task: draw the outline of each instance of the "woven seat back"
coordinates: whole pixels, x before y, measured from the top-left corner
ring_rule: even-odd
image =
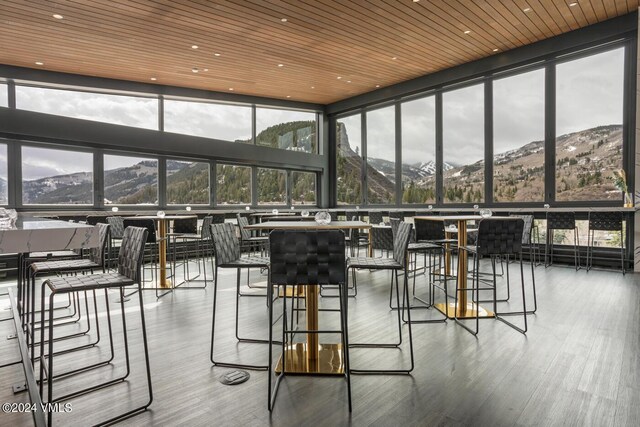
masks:
[[[215,251],[215,259],[217,265],[223,265],[239,259],[241,255],[240,245],[236,233],[235,226],[231,223],[225,223],[223,224],[211,224],[210,229]]]
[[[91,248],[90,253],[90,259],[99,266],[103,265],[106,246],[107,244],[107,238],[109,234],[110,225],[101,223],[99,223],[93,227],[97,227],[99,244],[97,248]]]
[[[144,255],[144,249],[147,239],[148,229],[141,227],[137,227],[129,226],[124,231],[122,241],[118,256],[118,273],[123,275],[136,282],[140,281],[140,273]]]
[[[589,217],[589,227],[591,230],[608,231],[618,231],[622,230],[622,224],[623,220],[621,212],[590,212]]]
[[[345,234],[340,230],[275,230],[270,233],[270,283],[277,285],[317,285],[340,284],[346,283]]]
[[[125,231],[127,227],[139,227],[147,229],[147,239],[146,243],[153,244],[157,242],[157,238],[155,220],[151,219],[125,219],[124,222]]]
[[[576,225],[575,214],[574,212],[547,212],[547,230],[568,229],[575,229]]]
[[[115,216],[110,216],[112,217],[107,217],[107,223],[111,226],[110,229],[111,235],[113,238],[122,239],[124,232],[124,222],[123,218]]]
[[[197,217],[192,218],[176,219],[173,222],[173,233],[190,234],[197,234]]]
[[[522,245],[522,237],[524,226],[524,222],[522,218],[487,218],[480,221],[478,228],[478,233],[476,247],[479,255],[513,255],[521,253]]]

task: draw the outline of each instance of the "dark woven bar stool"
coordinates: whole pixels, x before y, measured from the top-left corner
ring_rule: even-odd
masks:
[[[621,269],[624,276],[626,272],[624,247],[623,212],[589,212],[589,218],[588,239],[586,259],[586,268],[588,272],[592,267],[593,261],[594,243],[595,231],[606,231],[619,232],[620,238],[620,251]]]
[[[235,319],[235,333],[236,339],[240,342],[253,343],[269,343],[264,339],[242,338],[239,334],[239,323],[238,308],[240,293],[240,282],[241,270],[254,268],[265,269],[269,269],[269,259],[260,257],[241,257],[241,248],[235,231],[235,227],[232,223],[211,224],[211,235],[215,248],[214,286],[210,358],[212,363],[217,366],[241,368],[257,370],[267,370],[269,366],[263,365],[254,365],[224,362],[216,361],[214,354],[216,315],[218,292],[218,269],[223,268],[236,269],[237,273],[236,292]],[[268,299],[268,303],[272,300]]]
[[[268,236],[252,236],[252,231],[245,228],[249,225],[249,223],[247,218],[237,214],[237,221],[240,232],[241,242],[240,240],[241,250],[249,250],[250,253],[255,252],[259,252],[263,256],[266,252],[266,248],[268,244]]]
[[[338,287],[339,297],[340,330],[302,330],[288,326],[287,298],[283,298],[282,331],[282,346],[281,369],[272,390],[272,374],[274,367],[272,353],[274,316],[273,303],[269,304],[269,352],[268,409],[273,409],[279,386],[284,377],[288,375],[288,366],[292,364],[300,350],[313,351],[324,345],[307,343],[293,343],[294,335],[303,333],[313,336],[312,341],[319,333],[340,334],[341,338],[340,347],[335,357],[331,361],[332,373],[342,368],[346,382],[349,411],[351,411],[351,394],[347,316],[347,304],[345,246],[345,236],[341,230],[274,230],[270,235],[271,270],[269,275],[268,300],[272,302],[274,287],[284,286],[286,295],[287,287],[292,287],[295,295],[297,286],[315,287],[329,285]],[[322,359],[318,356],[317,363],[321,363]]]
[[[391,270],[392,274],[391,287],[391,292],[393,292],[394,280],[395,276],[396,306],[402,308],[397,310],[398,332],[399,336],[397,342],[387,343],[352,343],[350,347],[370,347],[393,348],[400,348],[402,344],[403,340],[402,328],[403,324],[401,312],[410,305],[407,272],[408,268],[407,255],[407,250],[413,226],[406,223],[400,223],[395,237],[393,254],[393,258],[379,258],[361,257],[349,258],[347,269]],[[352,373],[398,374],[408,374],[414,369],[413,343],[411,325],[410,310],[407,311],[410,360],[410,366],[407,368],[393,369],[352,369]],[[403,271],[403,299],[400,304],[399,281],[399,275]]]
[[[522,238],[524,222],[521,218],[487,218],[480,221],[478,228],[478,237],[475,246],[466,246],[459,249],[473,254],[473,272],[472,287],[465,290],[456,287],[456,303],[458,303],[460,292],[471,292],[471,309],[475,314],[475,329],[471,329],[457,316],[458,310],[455,311],[456,316],[454,321],[476,336],[479,329],[479,315],[480,311],[476,303],[479,301],[479,292],[488,290],[493,292],[493,302],[495,318],[503,322],[523,334],[527,332],[527,315],[522,254]],[[519,261],[520,269],[523,311],[499,312],[497,303],[496,262],[505,256],[514,257]],[[485,287],[480,287],[479,270],[481,257],[490,258],[493,276],[492,285]],[[513,315],[522,315],[524,323],[523,329],[510,322],[505,320],[503,316],[510,316]],[[508,262],[505,268],[509,268]],[[533,272],[533,264],[531,266]]]
[[[40,371],[39,391],[43,401],[50,403],[66,401],[112,385],[124,382],[130,375],[130,353],[124,294],[124,287],[137,285],[139,301],[140,326],[146,374],[148,396],[143,404],[100,423],[101,425],[114,423],[146,410],[152,401],[152,389],[143,298],[141,290],[141,271],[147,232],[145,228],[127,227],[124,232],[118,256],[118,271],[114,273],[107,273],[62,277],[46,280],[42,286],[42,295],[49,288],[49,310],[45,309],[45,298],[41,298]],[[120,291],[120,298],[122,321],[122,331],[126,369],[124,375],[95,384],[95,377],[91,376],[94,384],[60,396],[54,396],[53,392],[54,384],[65,379],[70,374],[79,374],[87,370],[87,367],[75,369],[69,372],[55,374],[54,365],[54,353],[53,302],[54,296],[62,293],[105,290],[105,294],[108,289],[116,289]],[[48,425],[52,424],[53,411],[47,411]],[[117,400],[108,402],[112,409],[118,407]],[[48,345],[45,347],[45,332],[48,328]],[[48,311],[48,325],[45,326],[45,311]],[[110,323],[110,313],[107,307],[106,316]],[[43,394],[45,383],[47,387],[47,395]],[[102,378],[110,376],[108,372]],[[111,365],[111,360],[106,364]]]
[[[546,220],[547,220],[545,254],[545,268],[553,264],[554,246],[553,238],[554,238],[554,230],[572,230],[574,235],[574,261],[576,272],[580,267],[579,239],[574,212],[547,212]]]
[[[380,211],[369,211],[368,216],[368,222],[371,224],[378,225],[382,223],[383,223],[383,213]]]
[[[31,295],[29,312],[30,316],[26,333],[27,344],[31,344],[31,355],[35,358],[35,339],[30,338],[35,336],[35,317],[37,313],[35,309],[36,294],[36,279],[41,276],[56,274],[93,272],[98,269],[105,273],[105,251],[108,239],[110,225],[100,223],[95,226],[98,230],[99,246],[91,249],[89,258],[84,259],[55,260],[34,262],[29,267],[29,278],[30,282],[29,291]],[[59,337],[58,340],[67,339],[88,334],[91,329],[91,322],[87,294],[84,290],[85,310],[87,318],[87,330]],[[81,322],[81,306],[78,293],[69,293],[74,300],[78,308],[78,317],[69,321],[57,322],[55,326],[59,326],[71,323]],[[100,341],[99,324],[97,317],[97,309],[95,305],[96,297],[94,292],[95,325],[97,330],[97,341],[75,348],[77,349],[95,346]],[[59,317],[52,320],[59,320]]]
[[[212,223],[212,216],[206,216],[199,231],[198,232],[197,218],[177,219],[173,223],[173,232],[167,236],[172,239],[173,247],[172,253],[173,257],[173,271],[177,271],[178,242],[181,243],[182,250],[181,254],[183,273],[183,281],[174,285],[174,288],[196,280],[201,276],[204,278],[198,281],[204,281],[204,286],[190,286],[187,288],[198,289],[204,289],[207,285],[207,272],[206,268],[207,258],[211,256],[210,245],[210,226]],[[191,278],[189,265],[190,255],[187,245],[191,242],[195,243],[195,255],[198,268],[198,273]],[[213,258],[211,258],[212,268],[213,272]]]

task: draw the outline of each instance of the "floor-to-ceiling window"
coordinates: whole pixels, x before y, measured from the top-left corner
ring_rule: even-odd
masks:
[[[476,84],[464,88],[453,90],[443,93],[443,167],[444,173],[443,194],[445,203],[463,203],[482,202],[484,198],[484,184],[485,180],[484,171],[484,84]]]
[[[622,200],[622,195],[614,184],[614,171],[621,169],[623,165],[622,148],[624,69],[624,47],[560,63],[556,67],[556,201],[569,201]]]
[[[436,199],[436,149],[435,96],[429,96],[424,98],[409,101],[401,103],[402,166],[401,164],[403,191],[402,202],[408,204],[415,204],[434,203]]]
[[[544,202],[545,190],[545,74],[544,68],[507,77],[496,79],[493,83],[493,199],[496,202]]]
[[[395,168],[396,164],[395,157],[395,107],[394,105],[372,110],[366,112],[367,148],[366,178],[367,186],[367,196],[369,204],[395,204]]]
[[[216,203],[219,205],[250,205],[252,197],[251,188],[251,167],[217,163],[216,169]]]
[[[257,107],[256,110],[256,144],[269,147],[311,153],[317,153],[316,120],[316,114],[312,112]]]
[[[208,205],[210,200],[210,187],[209,164],[204,162],[193,162],[167,159],[166,164],[166,201],[168,205],[187,205],[191,204],[198,205]]]

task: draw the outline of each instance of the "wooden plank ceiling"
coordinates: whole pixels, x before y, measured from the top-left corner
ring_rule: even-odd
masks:
[[[1,0],[0,5],[0,63],[70,73],[294,100],[326,104],[460,64],[502,52],[637,10],[639,0],[259,0],[157,1],[131,0]]]

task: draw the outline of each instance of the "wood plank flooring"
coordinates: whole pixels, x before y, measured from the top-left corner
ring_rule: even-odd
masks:
[[[344,425],[367,426],[500,426],[559,425],[640,426],[640,295],[637,275],[605,271],[577,271],[559,266],[535,268],[539,313],[529,316],[529,331],[526,336],[493,319],[482,320],[477,339],[454,323],[413,325],[416,366],[411,376],[352,375],[353,413],[348,414],[345,380],[334,377],[286,377],[280,388],[273,413],[267,411],[267,373],[252,371],[250,381],[233,387],[220,384],[218,378],[232,369],[213,367],[209,359],[213,290],[212,283],[206,290],[180,289],[157,301],[152,290],[143,293],[150,349],[154,400],[149,410],[121,423],[128,426],[160,425],[213,426],[340,426]],[[54,425],[70,426],[90,425],[144,401],[146,389],[141,354],[138,300],[135,296],[126,304],[132,349],[130,381],[72,400],[73,412],[54,414]],[[349,300],[350,341],[391,340],[397,338],[396,313],[388,309],[389,275],[385,272],[358,272],[358,296]],[[262,344],[237,344],[234,336],[235,272],[221,272],[216,333],[216,358],[226,361],[239,360],[245,363],[267,363],[267,346]],[[352,368],[393,367],[409,363],[408,349],[351,349]],[[243,297],[240,303],[241,335],[260,338],[267,335],[265,298]],[[107,317],[99,315],[104,341],[96,348],[56,358],[57,370],[104,357],[108,352],[105,335]],[[113,366],[56,383],[56,394],[124,371],[121,351]],[[14,395],[10,387],[23,378],[20,365],[0,370],[0,402],[25,402],[27,393]],[[11,322],[0,322],[0,364],[18,356],[13,343],[5,338],[12,330]],[[0,426],[31,426],[30,414],[0,414]],[[337,325],[337,314],[327,312],[320,315],[320,323],[329,327]],[[117,346],[121,350],[121,323],[113,317]],[[414,318],[437,317],[431,310],[413,310]],[[336,298],[321,298],[321,307],[336,307]],[[418,276],[418,292],[424,296],[425,276]],[[511,304],[515,310],[519,302],[513,281]],[[253,272],[252,283],[264,282],[266,276]],[[320,341],[337,342],[338,336],[331,336]],[[111,304],[112,314],[119,314],[118,306]],[[530,270],[525,270],[525,277],[530,284]],[[406,345],[407,325],[402,328]],[[263,293],[263,288],[244,290]],[[512,279],[518,277],[512,264]],[[0,309],[0,318],[9,313]],[[73,344],[61,343],[60,348]]]

